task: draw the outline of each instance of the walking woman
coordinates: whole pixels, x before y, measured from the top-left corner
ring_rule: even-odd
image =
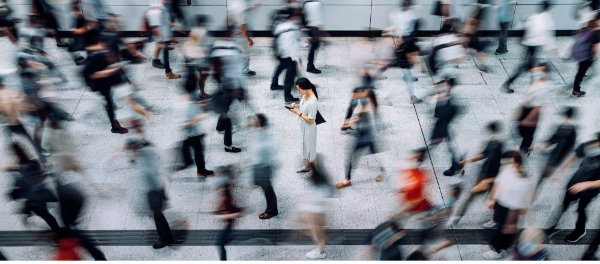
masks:
[[[519,217],[526,212],[527,208],[531,205],[532,194],[535,187],[534,183],[522,170],[522,157],[520,153],[516,151],[507,151],[502,156],[504,165],[500,173],[496,178],[487,202],[489,208],[493,208],[494,212],[494,220],[497,224],[497,228],[494,232],[490,241],[491,250],[483,253],[483,257],[488,260],[506,257],[509,253],[507,250],[511,247],[517,238],[518,230]]]
[[[296,85],[297,90],[302,96],[301,100],[299,105],[294,103],[290,105],[289,111],[299,116],[300,126],[302,134],[302,144],[303,148],[302,155],[304,165],[298,169],[296,173],[305,173],[311,170],[310,164],[314,162],[316,157],[317,129],[316,122],[318,107],[318,97],[315,85],[305,78],[301,78],[297,80]]]

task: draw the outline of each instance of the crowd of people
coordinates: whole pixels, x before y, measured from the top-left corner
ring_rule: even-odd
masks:
[[[389,101],[397,100],[393,94],[378,94],[377,81],[388,68],[401,68],[411,105],[430,102],[434,105],[433,124],[425,148],[415,149],[398,172],[391,172],[397,183],[393,188],[398,200],[398,213],[374,228],[365,242],[370,248],[367,258],[385,260],[424,260],[455,243],[449,230],[457,226],[477,196],[486,195],[487,205],[493,212],[483,227],[490,230],[489,250],[481,256],[486,259],[545,260],[549,256],[544,243],[561,230],[555,228],[572,202],[578,202],[576,225],[565,240],[574,244],[586,235],[587,208],[600,191],[600,132],[592,139],[582,139],[578,133],[577,108],[567,107],[560,112],[561,122],[550,138],[541,143],[533,141],[551,91],[550,65],[539,57],[541,52],[557,49],[551,1],[541,0],[538,10],[523,21],[526,58],[502,85],[501,91],[513,94],[512,84],[521,75],[528,75],[530,79],[513,120],[521,143],[518,149],[508,148],[501,120],[485,125],[485,141],[477,155],[467,157],[455,143],[451,127],[465,110],[456,100],[454,88],[461,82],[459,64],[473,50],[477,71],[493,72],[486,62],[488,42],[480,39],[481,26],[491,11],[498,12],[499,37],[495,56],[508,53],[507,36],[512,14],[511,0],[475,0],[465,17],[461,17],[453,0],[436,1],[431,14],[442,18],[441,30],[425,46],[419,36],[421,23],[412,0],[400,0],[399,8],[390,13],[390,27],[383,30],[383,37],[392,39],[391,57],[382,56],[379,38],[359,39],[352,48],[352,71],[360,84],[354,89],[340,130],[342,134],[352,135],[354,144],[346,161],[344,180],[333,183],[318,153],[332,150],[317,149],[317,127],[326,121],[319,111],[318,87],[301,72],[304,63],[300,53],[306,37],[309,48],[305,71],[311,74],[329,74],[317,69],[318,52],[327,33],[323,29],[323,4],[317,0],[287,0],[271,15],[272,52],[276,61],[269,90],[283,90],[285,108],[297,119],[301,134],[301,166],[295,171],[311,183],[298,207],[298,221],[305,224],[317,247],[305,254],[308,259],[327,259],[327,218],[331,199],[336,191],[353,187],[352,172],[362,151],[378,154],[377,131],[386,129],[379,110],[382,99]],[[111,134],[125,134],[124,150],[136,174],[136,185],[144,191],[139,195],[153,218],[159,239],[153,245],[154,249],[185,243],[186,234],[175,233],[164,214],[167,198],[160,166],[161,153],[146,134],[149,118],[158,111],[139,94],[146,84],[133,81],[128,64],[150,63],[152,67],[163,70],[166,80],[186,79],[178,86],[179,96],[174,107],[181,136],[179,151],[182,163],[173,165],[171,171],[183,171],[194,165],[198,179],[218,176],[219,200],[213,214],[225,223],[216,243],[221,260],[227,260],[226,246],[231,240],[236,220],[246,214],[236,201],[234,187],[240,168],[252,175],[253,181],[264,193],[266,209],[257,216],[261,221],[279,216],[278,198],[272,182],[276,169],[276,146],[269,129],[272,122],[264,113],[253,112],[244,124],[255,131],[247,150],[233,144],[235,121],[231,112],[232,103],[238,102],[253,110],[248,79],[257,74],[249,68],[254,41],[249,20],[260,1],[228,0],[226,28],[214,35],[209,29],[210,17],[203,15],[187,17],[181,9],[191,1],[165,0],[155,1],[142,16],[144,38],[128,38],[122,34],[121,16],[113,13],[99,0],[71,0],[72,30],[61,32],[57,17],[61,15],[45,0],[33,0],[27,17],[17,18],[6,0],[0,0],[0,28],[2,35],[17,47],[14,62],[0,70],[0,115],[9,144],[4,149],[14,161],[1,167],[14,178],[14,184],[6,188],[11,199],[21,202],[25,220],[34,214],[46,221],[57,244],[56,260],[82,259],[77,248],[85,248],[95,260],[105,260],[104,253],[80,229],[79,223],[87,198],[80,186],[64,180],[66,172],[80,174],[82,180],[102,192],[102,188],[87,176],[66,125],[77,120],[63,108],[53,91],[69,85],[70,81],[45,50],[49,36],[71,57],[87,87],[103,98]],[[595,0],[582,3],[576,11],[579,26],[566,57],[579,63],[571,94],[574,99],[586,95],[580,85],[594,61],[600,37],[600,2]],[[557,180],[566,175],[576,161],[580,164],[565,186],[563,203],[545,230],[523,226],[523,220],[539,195],[541,182],[546,179]],[[447,146],[449,168],[442,175],[474,178],[448,187],[450,199],[436,205],[427,198],[426,187],[432,176],[422,167],[431,149],[443,144]],[[248,152],[251,159],[248,165],[234,164],[216,167],[206,163],[204,138],[209,132],[204,121],[212,116],[218,117],[216,130],[223,135],[223,150],[228,153]],[[408,218],[415,219],[421,224],[420,245],[432,240],[437,242],[405,256],[400,247],[407,232],[401,225]],[[524,167],[532,151],[550,151],[541,175],[534,175]],[[422,95],[416,92],[417,80],[413,71],[430,72],[434,79],[434,93]],[[174,44],[181,44],[185,72],[177,73],[172,65]],[[582,259],[593,259],[600,239],[597,234]],[[465,176],[465,167],[480,162],[481,168],[475,175]],[[375,182],[390,174],[380,160]],[[59,219],[48,211],[48,203],[59,203]],[[12,87],[4,80],[15,73],[21,87]],[[217,90],[209,94],[205,88],[210,80],[216,82]],[[147,46],[152,46],[151,59],[146,56]],[[279,77],[285,70],[284,83],[280,86]]]

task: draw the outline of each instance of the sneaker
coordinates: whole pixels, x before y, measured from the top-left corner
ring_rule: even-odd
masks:
[[[509,93],[513,93],[516,92],[507,85],[503,84],[501,88],[502,92]]]
[[[154,59],[153,61],[152,59],[152,66],[159,69],[165,69],[165,67],[163,63],[158,59]]]
[[[166,79],[177,79],[181,78],[181,75],[173,72],[167,72],[166,74],[165,72]]]
[[[410,100],[412,104],[417,104],[423,102],[423,100],[415,96],[411,96]]]
[[[381,182],[381,181],[383,177],[382,175],[378,175],[375,177],[375,181],[377,182]]]
[[[490,249],[482,254],[483,258],[487,260],[497,260],[502,258],[504,254],[505,251],[503,249],[501,252],[497,252],[494,250]]]
[[[241,149],[233,146],[229,148],[228,147],[224,147],[225,152],[236,153],[242,152],[241,151]]]
[[[586,92],[582,91],[577,92],[575,91],[573,92],[572,92],[571,96],[574,97],[581,97],[585,96]]]
[[[575,230],[569,234],[565,239],[565,241],[570,243],[574,243],[578,241],[583,237],[586,235],[586,230],[583,230],[583,232]]]
[[[352,185],[351,181],[341,181],[335,184],[337,190],[338,189],[342,189],[348,187]]]
[[[256,74],[256,72],[251,70],[250,70],[246,72],[245,75],[250,76],[255,76]]]
[[[164,241],[159,241],[157,242],[152,245],[153,249],[160,249],[165,247],[169,245],[170,244]]]
[[[482,227],[486,229],[493,229],[497,228],[497,223],[493,220],[491,220],[487,222],[483,224],[482,223]]]
[[[121,127],[114,127],[112,128],[111,129],[111,133],[125,134],[128,133],[128,129]]]
[[[203,171],[197,172],[197,176],[202,177],[212,176],[214,175],[214,171],[209,170],[205,170]]]
[[[321,259],[325,259],[327,257],[326,252],[322,252],[318,249],[314,249],[306,253],[306,258],[313,260]]]
[[[266,211],[264,212],[259,215],[259,219],[264,220],[269,219],[278,215],[278,212],[268,212]]]
[[[299,173],[305,173],[310,171],[312,169],[308,166],[305,166],[298,168],[296,172]]]
[[[341,134],[347,135],[355,133],[354,132],[354,130],[350,127],[344,127],[346,128],[341,128]]]
[[[487,73],[489,72],[489,68],[485,65],[480,65],[478,68],[478,70],[482,72]]]
[[[508,53],[508,50],[496,50],[494,54],[497,55],[502,55]]]

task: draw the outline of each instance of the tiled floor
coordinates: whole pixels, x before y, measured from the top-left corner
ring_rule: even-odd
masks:
[[[81,80],[79,71],[65,51],[54,49],[52,40],[47,40],[49,51],[71,82],[70,88],[58,89],[59,103],[78,120],[67,125],[78,154],[89,176],[109,191],[109,197],[100,197],[91,190],[81,228],[92,230],[150,229],[154,227],[151,217],[142,214],[134,173],[123,156],[108,157],[118,151],[125,137],[121,135],[111,134],[101,98],[86,87]],[[397,209],[392,180],[409,150],[424,146],[432,127],[432,106],[425,104],[409,105],[400,69],[391,69],[384,74],[387,78],[377,81],[377,94],[393,94],[393,106],[382,102],[382,118],[389,127],[379,132],[377,141],[384,152],[361,159],[353,177],[354,186],[337,192],[327,228],[373,228]],[[284,109],[282,92],[269,91],[270,80],[274,64],[268,39],[256,39],[250,67],[257,72],[257,76],[250,78],[248,91],[251,105],[256,111],[265,113],[271,121],[274,140],[279,146],[277,155],[278,167],[274,184],[279,199],[280,215],[268,221],[259,220],[257,216],[265,206],[261,190],[252,186],[249,176],[241,175],[236,193],[239,203],[252,212],[238,221],[236,229],[279,229],[298,228],[291,217],[304,189],[310,187],[307,181],[294,172],[300,163],[301,143],[297,120]],[[165,80],[163,73],[148,64],[130,66],[130,74],[145,90],[141,93],[158,111],[148,122],[147,136],[160,148],[164,179],[170,200],[166,214],[169,219],[186,217],[192,229],[221,229],[221,223],[206,212],[215,206],[214,180],[198,182],[193,169],[169,174],[166,167],[174,158],[172,151],[179,140],[172,107],[183,81]],[[470,58],[461,65],[461,75],[455,93],[465,110],[452,127],[460,152],[472,154],[480,151],[483,128],[490,120],[500,120],[504,125],[510,147],[517,147],[512,115],[526,88],[527,76],[517,80],[514,94],[502,94],[498,88],[525,56],[516,39],[510,39],[508,55],[487,57],[492,73],[481,73],[476,70],[474,60]],[[348,48],[356,38],[334,38],[319,52],[316,65],[324,72],[320,75],[306,74],[319,87],[319,109],[328,122],[318,127],[318,149],[334,182],[344,178],[344,168],[352,137],[339,133],[351,92],[358,80],[349,69],[351,55]],[[557,122],[557,113],[565,106],[577,106],[580,111],[579,142],[587,140],[600,129],[600,91],[595,87],[599,79],[591,71],[582,88],[589,93],[583,98],[575,99],[568,97],[576,68],[575,63],[552,57],[546,57],[555,70],[551,75],[555,90],[551,95],[551,103],[545,107],[536,139],[537,143],[547,137]],[[169,249],[155,251],[148,247],[102,247],[109,259],[137,260],[148,259],[217,259],[216,249],[210,247],[184,247],[176,251]],[[462,179],[442,176],[442,172],[449,166],[445,145],[431,150],[431,159],[424,163],[429,173],[428,195],[433,202],[441,204],[447,201],[447,186]],[[230,249],[230,258],[237,260],[301,260],[310,247],[302,246],[256,247],[237,246]],[[562,195],[565,182],[547,182],[523,224],[529,226],[547,227],[548,212],[557,206]],[[233,155],[222,150],[222,136],[214,131],[216,115],[203,123],[207,133],[205,140],[208,169],[231,163],[247,164],[248,152]],[[31,219],[32,225],[24,226],[20,215],[15,214],[19,205],[2,194],[0,198],[0,230],[38,230],[46,227],[40,219]],[[492,215],[481,199],[474,203],[458,227],[478,229]],[[2,249],[10,259],[47,259],[52,249],[35,247]],[[480,258],[486,246],[460,245],[449,248],[453,259],[475,260]],[[550,246],[552,259],[579,259],[585,246],[554,246]],[[360,246],[331,246],[329,259],[346,260],[358,258]],[[545,159],[544,153],[533,153],[526,163],[527,171],[537,177]],[[240,125],[233,137],[235,145],[247,150],[249,131]],[[418,94],[433,92],[430,74],[418,74]],[[588,228],[598,228],[599,202],[593,202],[588,209]],[[237,105],[233,108],[238,125],[254,111],[247,106]],[[383,181],[378,183],[372,180],[376,172],[377,164],[375,158],[381,159],[387,171]],[[558,228],[573,228],[576,216],[575,208],[571,208]],[[181,49],[177,47],[172,56],[175,71],[181,71]],[[465,178],[471,179],[479,169],[477,164],[467,166]],[[11,161],[4,146],[0,151],[0,163]],[[4,193],[11,184],[10,177],[0,177]],[[209,80],[208,93],[215,91],[215,84]],[[0,46],[6,51],[11,44],[3,40]],[[15,83],[12,75],[6,82]]]

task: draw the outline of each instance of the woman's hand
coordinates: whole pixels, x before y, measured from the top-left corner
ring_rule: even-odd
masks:
[[[300,115],[300,112],[297,110],[293,108],[291,109],[289,109],[289,111],[297,115]]]
[[[493,209],[495,204],[495,200],[487,200],[487,205],[489,209]]]
[[[293,103],[289,106],[292,108],[297,108],[300,106],[296,103]]]

